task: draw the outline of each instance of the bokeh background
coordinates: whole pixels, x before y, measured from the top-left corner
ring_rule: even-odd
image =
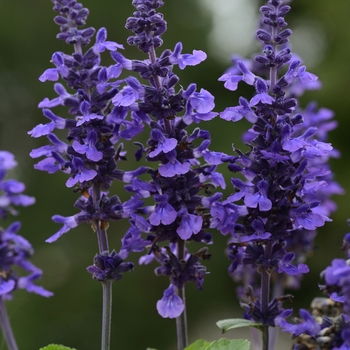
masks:
[[[8,302],[8,310],[20,350],[36,350],[49,343],[60,343],[82,350],[94,350],[100,348],[101,287],[85,270],[91,263],[97,248],[96,238],[87,224],[75,229],[52,244],[44,243],[46,239],[60,228],[50,220],[53,214],[68,216],[77,213],[73,205],[77,195],[64,186],[67,177],[63,174],[50,175],[32,169],[35,162],[28,155],[31,150],[44,144],[46,140],[30,138],[26,132],[39,123],[46,122],[37,106],[44,97],[54,97],[53,82],[41,83],[37,79],[48,66],[53,51],[71,52],[71,47],[55,39],[59,27],[53,23],[52,3],[48,0],[0,0],[0,149],[12,152],[20,164],[11,175],[26,183],[26,193],[37,198],[36,206],[20,209],[21,234],[32,242],[36,252],[32,261],[45,272],[40,284],[56,294],[48,299],[21,291],[17,292],[13,301]],[[313,99],[320,105],[334,110],[339,127],[331,133],[330,140],[343,156],[331,162],[337,179],[348,194],[334,198],[340,209],[332,216],[333,222],[320,229],[316,242],[317,248],[308,261],[312,271],[303,279],[302,290],[295,292],[294,308],[308,305],[314,296],[320,295],[317,285],[320,273],[335,256],[342,257],[340,249],[342,238],[348,229],[346,220],[350,215],[349,205],[350,187],[349,119],[350,35],[348,20],[350,12],[350,2],[342,0],[322,0],[314,1],[294,0],[287,20],[295,34],[292,38],[293,49],[303,58],[309,70],[319,76],[324,86],[322,90],[307,92],[300,103],[304,106]],[[254,35],[259,7],[264,2],[256,0],[166,0],[162,10],[168,23],[168,30],[164,36],[164,48],[173,48],[176,42],[182,41],[186,53],[198,48],[208,53],[208,60],[195,67],[189,67],[184,71],[178,71],[183,87],[195,81],[198,87],[207,89],[216,96],[216,111],[222,111],[225,107],[236,105],[239,95],[247,95],[252,91],[242,86],[239,93],[228,92],[217,79],[229,66],[232,53],[249,56],[257,50]],[[175,321],[159,317],[154,306],[168,284],[167,278],[154,276],[155,265],[137,266],[139,255],[134,254],[135,271],[125,275],[122,281],[114,284],[112,339],[112,350],[141,350],[150,347],[160,350],[175,349]],[[194,284],[187,287],[188,315],[190,342],[200,337],[209,340],[219,339],[221,335],[215,323],[218,319],[240,317],[242,312],[235,297],[235,285],[227,275],[228,262],[224,254],[226,238],[213,231],[215,243],[210,249],[214,257],[206,265],[211,274],[206,276],[203,291],[196,291]],[[143,54],[125,44],[129,33],[124,27],[126,18],[132,14],[133,8],[130,0],[86,0],[82,2],[90,11],[88,26],[108,28],[108,39],[124,44],[127,57],[143,59]],[[248,126],[244,121],[234,124],[217,119],[203,124],[202,128],[210,130],[213,140],[211,149],[230,153],[231,144],[239,145],[241,132]],[[119,249],[121,236],[127,228],[127,222],[112,223],[109,231],[111,239],[110,246]],[[131,161],[132,146],[125,144],[130,151],[129,161],[123,163],[124,169],[133,169],[136,165]],[[111,190],[125,200],[121,184],[116,184]],[[284,339],[277,348],[282,350],[291,348]],[[108,55],[104,53],[105,66],[112,62]],[[6,346],[0,335],[0,350],[5,350]],[[230,174],[223,168],[227,180]],[[139,139],[146,140],[147,133]],[[225,194],[230,192],[229,184]]]

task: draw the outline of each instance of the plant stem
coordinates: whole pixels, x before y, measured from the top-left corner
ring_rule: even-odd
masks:
[[[101,350],[109,350],[110,348],[111,328],[112,306],[112,281],[108,281],[106,282],[102,282],[103,303],[102,322],[102,333],[101,346]]]
[[[5,304],[3,299],[4,298],[0,296],[0,327],[3,334],[4,339],[7,345],[8,350],[18,350],[18,349],[14,336],[9,320],[8,315]]]
[[[107,232],[106,230],[101,228],[101,221],[99,220],[95,220],[94,224],[98,240],[99,250],[100,254],[104,251],[109,251],[108,237]],[[96,212],[99,211],[99,202],[101,195],[100,184],[97,183],[93,185],[92,193],[94,206]]]
[[[103,305],[102,314],[102,327],[101,346],[101,350],[110,350],[111,327],[112,307],[112,281],[108,281],[106,282],[102,282],[102,301]],[[100,220],[96,220],[94,223],[98,241],[99,251],[101,253],[105,251],[109,252],[109,248],[107,231],[101,228],[101,224]],[[101,194],[100,188],[100,184],[94,184],[92,193],[94,206],[96,211],[98,211],[99,202]]]
[[[262,350],[269,350],[269,327],[266,325],[265,325],[262,330]]]
[[[266,320],[268,316],[268,309],[270,293],[270,273],[268,273],[264,267],[262,267],[261,276],[261,293],[260,297],[261,307],[261,312],[264,319]],[[263,326],[262,335],[262,350],[269,350],[269,329],[268,325]],[[265,256],[270,256],[271,250],[274,244],[270,243],[265,247]]]
[[[273,283],[272,298],[277,298],[282,296],[284,292],[283,283],[283,276],[279,274],[278,274],[277,278]],[[270,327],[269,334],[269,348],[270,350],[274,350],[277,341],[278,335],[278,327]]]
[[[176,318],[177,339],[178,341],[178,350],[182,350],[188,346],[188,342],[187,319],[186,302],[185,293],[185,287],[184,285],[181,289],[177,289],[177,294],[182,298],[184,306],[184,310],[182,314]],[[177,255],[180,262],[185,259],[185,242],[180,239],[179,239],[177,243]]]

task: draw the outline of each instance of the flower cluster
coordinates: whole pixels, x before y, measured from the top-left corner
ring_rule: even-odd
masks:
[[[150,127],[150,136],[146,146],[139,143],[135,156],[139,161],[144,155],[148,162],[155,162],[159,164],[156,169],[141,167],[130,176],[129,183],[125,188],[136,195],[133,200],[150,197],[154,199],[155,205],[144,207],[143,214],[149,221],[140,223],[140,216],[134,216],[135,226],[149,234],[147,239],[151,241],[148,255],[141,258],[140,263],[148,263],[155,258],[162,266],[156,269],[156,274],[170,277],[170,285],[157,305],[159,313],[164,317],[178,317],[184,309],[180,296],[176,295],[176,290],[181,290],[186,282],[193,281],[201,289],[206,269],[198,260],[210,258],[208,252],[202,249],[191,255],[184,246],[186,241],[211,243],[213,237],[204,230],[209,228],[209,207],[221,197],[220,193],[210,199],[203,196],[210,193],[210,189],[217,186],[226,187],[222,175],[216,171],[217,165],[222,163],[223,154],[209,150],[210,136],[208,131],[196,128],[190,133],[186,129],[189,125],[214,118],[217,114],[211,111],[214,107],[214,98],[205,88],[197,92],[196,84],[190,84],[187,89],[176,88],[180,78],[172,71],[175,65],[182,69],[189,65],[193,66],[198,64],[206,58],[206,53],[195,49],[192,54],[182,54],[182,43],[177,43],[173,51],[166,49],[157,57],[155,49],[162,44],[161,34],[166,31],[166,22],[156,10],[163,5],[163,1],[157,0],[146,1],[133,0],[136,10],[131,18],[127,18],[126,27],[135,33],[127,39],[130,45],[137,45],[140,50],[148,54],[148,60],[129,60],[119,52],[112,52],[113,59],[124,68],[138,73],[147,83],[141,83],[134,77],[125,78],[126,85],[112,99],[116,111],[124,115],[130,110],[133,119],[134,114],[143,115],[143,121]],[[203,158],[206,164],[201,164],[198,158]],[[167,245],[159,246],[163,241]],[[119,114],[114,118],[122,118]],[[144,177],[146,173],[150,180]]]
[[[162,0],[131,0],[136,12],[126,20],[126,28],[133,33],[126,41],[149,56],[145,59],[130,59],[121,53],[123,45],[107,40],[107,29],[84,28],[90,12],[75,0],[52,0],[56,12],[55,23],[61,27],[57,38],[74,47],[74,53],[55,52],[52,56],[53,68],[46,69],[38,80],[58,82],[53,86],[58,97],[41,101],[39,107],[49,122],[35,126],[29,133],[34,138],[46,136],[50,143],[30,152],[32,158],[44,158],[35,165],[36,169],[52,174],[61,171],[69,176],[65,186],[80,194],[74,205],[80,212],[71,216],[53,215],[53,221],[62,225],[59,231],[45,241],[51,243],[83,222],[88,223],[97,234],[99,250],[87,271],[103,286],[102,349],[109,349],[112,296],[111,281],[120,281],[124,272],[133,271],[134,265],[125,261],[131,252],[143,252],[146,247],[149,252],[140,258],[139,264],[159,263],[154,274],[168,277],[169,283],[157,305],[157,311],[163,318],[177,318],[178,348],[187,347],[185,284],[192,281],[201,290],[207,270],[202,262],[211,258],[206,245],[212,244],[212,236],[207,229],[216,229],[229,238],[230,274],[245,285],[237,290],[247,319],[258,322],[263,333],[263,349],[268,349],[269,327],[278,326],[298,338],[295,349],[350,349],[350,304],[349,261],[337,259],[324,272],[326,284],[322,287],[332,301],[313,302],[312,313],[302,309],[296,325],[286,322],[293,310],[283,310],[282,303],[293,296],[282,295],[285,287],[298,287],[301,276],[309,271],[304,259],[312,249],[316,230],[324,225],[335,208],[330,196],[343,190],[334,180],[328,161],[339,154],[327,141],[328,133],[337,126],[332,112],[313,103],[302,109],[298,100],[304,91],[320,88],[319,78],[307,71],[300,58],[290,52],[289,41],[292,31],[287,28],[285,17],[291,8],[280,0],[270,0],[260,8],[261,22],[256,34],[263,50],[251,60],[234,57],[232,66],[220,79],[227,89],[234,91],[242,81],[254,88],[253,98],[240,97],[237,106],[227,108],[219,114],[222,119],[235,122],[244,118],[252,125],[243,137],[247,150],[233,148],[234,155],[210,150],[211,135],[196,124],[216,118],[214,95],[193,83],[186,87],[181,86],[176,70],[199,64],[207,58],[203,51],[195,50],[190,54],[182,54],[182,43],[178,42],[173,49],[160,50],[168,24],[157,10],[165,4]],[[4,261],[1,274],[0,296],[21,287],[48,297],[52,294],[32,284],[42,273],[26,260],[32,252],[30,244],[17,234],[20,224],[15,222],[6,230],[0,229],[0,246]],[[31,197],[22,196],[23,186],[16,182],[1,182],[4,176],[0,168],[0,184],[6,193],[0,204],[0,217],[15,212],[11,205],[30,205]],[[131,222],[128,231],[121,236],[121,249],[110,251],[107,232],[110,221],[126,218]],[[135,148],[134,158],[142,165],[130,171],[121,170],[119,164],[127,158],[122,140],[133,141]],[[230,179],[235,192],[226,199],[215,188],[225,188],[225,180],[216,167],[225,162],[230,171],[239,175]],[[118,196],[108,194],[114,180],[122,181],[130,198],[122,204]],[[29,277],[17,277],[11,268],[15,263],[31,273]],[[68,107],[69,117],[64,118],[53,113],[52,109],[59,106]],[[7,153],[0,154],[5,169],[12,167],[15,161]],[[109,50],[113,65],[102,66],[102,53]],[[145,128],[150,133],[147,142],[141,143],[135,139]],[[192,253],[189,242],[202,243],[201,247]],[[344,248],[350,251],[350,235],[345,238]],[[274,282],[274,293],[270,292],[270,282]],[[133,75],[119,76],[129,70]]]
[[[142,250],[148,242],[141,239],[138,233],[124,238],[120,253],[108,253],[107,263],[104,255],[108,249],[107,229],[109,220],[117,220],[129,216],[128,208],[134,212],[139,201],[130,208],[129,203],[122,204],[116,195],[109,196],[108,191],[114,179],[122,181],[124,177],[128,178],[132,176],[117,168],[117,162],[126,160],[121,138],[130,140],[142,130],[143,113],[133,112],[131,121],[127,119],[124,108],[113,107],[113,103],[118,96],[119,87],[124,80],[117,80],[124,67],[119,63],[106,67],[101,65],[101,54],[107,50],[115,53],[116,49],[123,49],[122,45],[107,40],[107,32],[105,28],[98,29],[95,38],[95,43],[85,50],[95,34],[95,28],[79,29],[85,25],[89,11],[75,0],[53,0],[54,10],[60,14],[53,19],[60,27],[60,32],[56,37],[75,47],[71,55],[56,51],[51,58],[55,68],[49,68],[40,76],[39,81],[55,81],[62,79],[72,92],[68,91],[61,83],[55,83],[54,90],[59,96],[51,100],[46,98],[38,104],[42,108],[44,116],[51,121],[46,124],[39,124],[28,133],[33,137],[46,136],[51,144],[33,150],[30,154],[32,158],[45,157],[35,165],[36,169],[53,173],[61,171],[69,175],[66,186],[81,194],[74,206],[81,211],[73,216],[65,217],[54,215],[52,220],[63,225],[58,232],[45,241],[52,243],[66,232],[84,222],[89,223],[97,234],[100,254],[95,259],[95,265],[88,268],[94,278],[101,279],[100,274],[110,276],[109,265],[114,258],[112,265],[118,265],[127,257],[129,252]],[[57,106],[69,107],[70,118],[63,118],[54,114],[51,109]],[[66,129],[66,141],[62,141],[57,135],[57,130]],[[131,270],[129,263],[125,263],[129,268],[119,268],[119,272]],[[102,272],[95,272],[103,268],[107,269]],[[130,240],[135,240],[134,245]],[[134,247],[136,241],[138,246]]]
[[[210,226],[217,228],[225,235],[230,234],[229,247],[229,255],[232,262],[229,270],[236,278],[252,284],[256,295],[259,288],[260,297],[250,302],[250,310],[246,316],[260,322],[274,326],[274,318],[283,310],[276,308],[279,295],[273,295],[273,300],[269,303],[269,285],[271,276],[282,285],[278,290],[283,290],[287,282],[276,274],[284,273],[292,277],[296,285],[295,277],[310,271],[303,261],[315,235],[314,231],[330,220],[328,216],[334,208],[329,200],[330,194],[342,192],[338,186],[326,182],[333,179],[327,162],[334,152],[331,145],[325,142],[327,132],[336,125],[328,120],[333,116],[326,109],[316,112],[314,106],[310,106],[308,111],[301,111],[297,98],[307,89],[318,88],[317,76],[307,72],[300,59],[292,54],[287,43],[293,31],[286,29],[285,15],[290,11],[290,6],[283,4],[281,0],[269,0],[267,5],[261,7],[261,27],[256,33],[258,39],[263,45],[263,53],[255,56],[253,61],[234,59],[235,66],[222,76],[219,80],[224,81],[227,89],[236,90],[239,82],[243,81],[255,88],[255,95],[249,100],[240,96],[238,106],[226,108],[219,116],[224,119],[235,122],[244,118],[253,125],[244,136],[244,140],[249,149],[245,152],[235,148],[236,155],[226,158],[230,170],[243,176],[245,181],[235,177],[231,179],[235,192],[226,201],[212,205],[211,212],[214,218]],[[252,271],[258,271],[262,278],[260,287],[256,286],[255,279],[251,275]],[[295,259],[299,264],[291,264]]]
[[[311,304],[311,312],[301,309],[300,312],[301,319],[296,319],[296,324],[291,324],[285,320],[292,314],[292,309],[284,310],[276,319],[276,323],[281,327],[283,331],[288,332],[296,337],[294,350],[309,349],[320,349],[324,350],[343,349],[349,349],[350,345],[350,269],[349,265],[350,261],[342,259],[334,259],[330,265],[320,275],[325,278],[325,285],[319,286],[325,293],[328,298],[315,298]],[[349,260],[350,233],[344,237],[343,250],[347,250],[347,255]]]
[[[92,274],[94,279],[99,280],[97,281],[105,282],[109,280],[120,280],[123,272],[132,271],[134,266],[133,263],[127,263],[123,262],[123,258],[126,258],[121,254],[118,255],[114,250],[110,253],[107,252],[109,251],[105,251],[100,254],[96,255],[94,259],[94,265],[87,268],[88,272]]]
[[[18,289],[23,289],[40,295],[48,298],[54,294],[33,283],[37,280],[42,277],[42,271],[31,263],[29,259],[33,254],[33,249],[30,243],[23,237],[17,234],[21,227],[21,222],[15,221],[7,229],[0,227],[0,297],[7,298],[12,298],[12,292]],[[26,185],[14,179],[5,179],[8,170],[14,168],[17,164],[12,154],[6,151],[0,151],[0,219],[4,219],[9,215],[17,215],[14,206],[26,206],[31,205],[35,202],[34,198],[23,194]],[[30,274],[26,276],[22,276],[18,273],[17,268],[21,268]]]

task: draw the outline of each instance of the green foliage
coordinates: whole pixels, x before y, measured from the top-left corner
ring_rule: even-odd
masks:
[[[203,339],[199,339],[186,348],[184,349],[187,350],[202,350],[207,349],[207,348],[210,344],[211,343]]]
[[[61,345],[55,344],[51,344],[45,347],[40,349],[41,350],[77,350],[72,348],[71,348]]]
[[[209,342],[205,340],[201,339],[195,342],[185,349],[186,350],[249,350],[250,348],[250,343],[248,340],[240,339],[230,340],[232,339],[221,339],[217,341]]]
[[[249,320],[243,319],[227,319],[225,320],[221,320],[216,323],[217,325],[222,331],[224,333],[229,330],[232,329],[246,327],[252,327],[256,328],[260,330],[262,329],[262,324],[254,322]]]

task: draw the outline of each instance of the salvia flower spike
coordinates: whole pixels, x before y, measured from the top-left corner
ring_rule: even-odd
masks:
[[[111,52],[113,60],[124,68],[138,73],[144,82],[131,78],[125,79],[125,84],[112,100],[117,111],[129,110],[137,125],[140,119],[150,127],[150,137],[146,145],[139,144],[135,156],[139,161],[143,156],[148,161],[158,164],[155,169],[142,170],[134,177],[128,178],[128,183],[125,188],[140,198],[153,197],[155,206],[146,207],[133,218],[135,226],[149,234],[148,238],[151,242],[148,255],[141,258],[140,262],[145,264],[155,259],[162,265],[155,270],[157,275],[166,275],[170,282],[157,304],[158,313],[164,318],[176,318],[178,335],[178,348],[182,349],[187,346],[186,312],[184,288],[186,282],[195,282],[198,289],[202,288],[206,268],[199,261],[210,257],[206,249],[191,254],[186,246],[189,241],[212,243],[211,235],[205,231],[209,226],[210,200],[205,197],[217,186],[225,187],[223,176],[215,170],[222,161],[223,153],[210,150],[210,133],[197,127],[191,132],[186,130],[189,125],[212,119],[218,114],[213,111],[215,98],[205,89],[197,90],[196,84],[192,83],[187,88],[179,87],[179,78],[174,72],[177,66],[181,69],[198,64],[207,58],[202,50],[193,50],[193,54],[182,54],[182,43],[177,43],[173,50],[168,49],[156,54],[163,42],[161,35],[165,32],[167,25],[162,14],[156,11],[163,5],[163,1],[157,0],[144,1],[134,0],[133,4],[136,10],[127,20],[125,27],[135,33],[127,39],[130,45],[135,45],[149,57],[144,60],[129,60],[118,51]],[[140,220],[140,214],[147,219],[148,225]],[[222,195],[219,194],[210,201],[217,202]],[[146,182],[144,174],[148,174],[150,180]]]
[[[5,301],[13,299],[13,294],[16,290],[21,289],[46,297],[51,297],[53,293],[33,283],[42,277],[42,271],[29,260],[34,251],[28,240],[18,234],[22,224],[18,221],[15,221],[6,228],[0,227],[0,265],[1,269],[0,278],[0,327],[7,346],[9,350],[18,350],[15,338],[13,334],[8,315],[6,310]],[[14,168],[18,165],[13,156],[10,152],[1,150],[0,155],[0,219],[4,219],[17,214],[16,206],[28,206],[35,203],[35,198],[24,194],[25,186],[23,183],[13,179],[6,179],[7,171]],[[18,273],[18,268],[27,272],[29,275],[23,275]]]
[[[123,204],[116,195],[110,196],[108,192],[114,180],[123,180],[124,171],[117,169],[117,163],[125,159],[126,153],[123,149],[122,138],[129,140],[142,131],[141,117],[137,115],[132,120],[128,120],[122,109],[114,108],[112,102],[119,92],[122,80],[117,80],[123,69],[121,62],[107,67],[102,65],[102,53],[106,51],[113,52],[124,48],[120,44],[107,40],[107,30],[101,27],[97,32],[93,27],[84,28],[90,11],[75,0],[52,0],[54,9],[58,14],[53,21],[61,27],[56,39],[63,40],[74,48],[74,53],[54,52],[51,61],[55,67],[47,69],[39,78],[40,82],[55,81],[54,87],[57,97],[52,99],[46,98],[38,104],[49,122],[35,127],[28,133],[33,137],[47,137],[49,144],[32,151],[30,155],[34,158],[44,157],[35,165],[36,169],[52,174],[61,171],[69,175],[65,185],[81,195],[74,205],[80,212],[66,218],[58,214],[52,217],[53,221],[62,225],[59,231],[47,239],[50,244],[72,229],[84,222],[90,224],[97,235],[99,251],[94,260],[94,264],[87,269],[94,279],[102,282],[103,292],[102,350],[110,349],[111,300],[112,296],[111,290],[112,282],[120,280],[124,272],[133,270],[133,264],[125,262],[130,252],[142,250],[149,242],[136,235],[137,248],[130,241],[130,234],[126,233],[128,245],[122,240],[122,246],[119,252],[109,250],[107,231],[110,221],[119,220],[130,215],[128,210],[135,211],[140,202],[132,207]],[[68,107],[69,118],[58,117],[51,109],[58,106]],[[66,140],[62,140],[55,134],[59,130],[66,130]],[[57,81],[63,81],[65,86]]]
[[[275,319],[283,310],[280,302],[286,279],[280,274],[285,273],[289,281],[294,281],[294,287],[298,286],[298,279],[310,269],[303,263],[306,252],[311,249],[316,229],[331,219],[327,216],[334,210],[329,200],[330,195],[341,191],[340,186],[332,186],[332,175],[327,162],[335,153],[322,130],[322,118],[310,121],[310,114],[300,108],[298,98],[306,90],[318,87],[317,77],[307,71],[301,60],[292,54],[288,44],[292,31],[286,28],[285,16],[290,10],[290,6],[285,4],[280,0],[270,0],[260,8],[261,24],[255,35],[263,47],[262,52],[251,61],[238,59],[234,59],[235,65],[218,80],[225,81],[225,87],[230,90],[236,90],[241,81],[255,88],[255,94],[250,100],[240,96],[238,106],[226,108],[219,116],[224,119],[235,122],[244,118],[253,125],[244,136],[244,141],[250,147],[246,153],[234,148],[237,155],[226,159],[231,171],[240,173],[245,178],[245,182],[237,178],[231,179],[235,192],[223,203],[214,203],[212,210],[214,218],[210,227],[216,227],[224,234],[230,234],[229,249],[229,256],[232,262],[229,270],[236,280],[249,281],[249,291],[239,289],[239,295],[246,310],[245,317],[261,323],[264,327],[263,336],[263,350],[269,349],[268,326],[275,326]],[[276,283],[273,293],[269,292],[271,277]],[[260,285],[255,283],[257,274],[261,276]]]

